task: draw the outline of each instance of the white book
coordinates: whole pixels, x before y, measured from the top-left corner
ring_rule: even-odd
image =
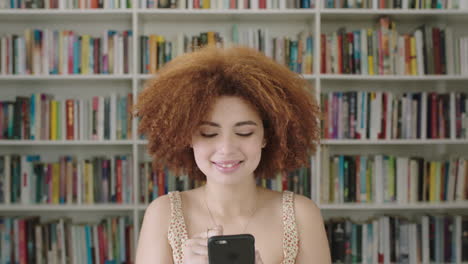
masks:
[[[62,264],[66,264],[66,255],[65,236],[65,230],[64,219],[62,218],[60,218],[57,227],[57,235],[60,242],[60,246],[59,244],[60,250],[60,255],[59,257],[61,261],[60,263]]]
[[[128,65],[129,72],[127,73],[134,73],[138,71],[135,69],[134,56],[133,49],[134,51],[134,32],[130,32],[132,33],[128,35],[128,57],[129,67]],[[186,1],[181,1],[184,2]],[[173,50],[175,50],[174,48]],[[185,7],[184,8],[185,10]]]
[[[367,40],[367,30],[365,29],[361,29],[360,35],[361,39],[361,63],[361,74],[366,75],[368,75],[368,55],[367,50],[368,52],[367,45],[368,47]]]
[[[97,126],[98,140],[104,140],[104,98],[103,96],[99,96],[98,99],[98,107],[97,120],[98,118]]]
[[[50,47],[49,49],[50,39],[50,33],[49,29],[44,29],[43,32],[42,48],[41,52],[42,62],[42,74],[49,75],[50,71],[50,66],[49,62],[50,58],[49,53]]]
[[[424,74],[424,61],[423,42],[423,38],[422,31],[419,29],[414,32],[416,43],[416,50],[417,68],[418,66],[417,72],[419,76],[425,75]]]
[[[126,9],[127,8],[126,5],[126,0],[121,0],[120,3],[120,8],[122,9]],[[96,263],[98,263],[97,261]]]
[[[380,242],[380,234],[379,229],[380,231],[380,227],[379,225],[380,221],[376,219],[372,221],[372,235],[373,233],[372,242],[372,262],[370,263],[378,263],[379,244]]]
[[[409,180],[410,185],[408,191],[409,189],[409,194],[408,199],[410,203],[415,203],[417,202],[418,190],[418,164],[416,160],[410,159],[409,162],[410,169]]]
[[[421,119],[421,125],[420,123],[421,131],[421,139],[426,139],[427,137],[427,92],[422,92],[421,101],[421,112],[422,110]]]
[[[193,9],[193,1],[189,0],[188,0],[188,9],[191,10]]]
[[[1,37],[1,48],[0,52],[1,60],[0,70],[1,68],[0,74],[5,75],[7,74],[7,66],[6,59],[7,49],[6,44],[7,46],[7,37],[5,36],[3,37]]]
[[[10,204],[11,202],[11,159],[10,155],[4,155],[4,173],[5,177],[4,188],[5,199],[4,200],[5,204]]]
[[[116,140],[116,124],[117,114],[116,110],[117,104],[117,96],[115,93],[111,93],[110,98],[110,140]]]
[[[71,229],[70,233],[70,237],[69,237],[71,245],[73,251],[72,254],[70,254],[68,255],[71,260],[71,264],[78,264],[77,258],[77,254],[79,254],[78,249],[78,238],[76,235],[76,226],[72,225],[71,225],[70,229]]]
[[[286,9],[286,0],[279,0],[279,8],[282,9]]]
[[[89,227],[92,228],[92,232],[93,238],[92,236],[93,242],[93,243],[95,246],[95,255],[94,263],[100,263],[100,252],[99,248],[98,231],[98,227],[96,224]]]
[[[446,27],[445,30],[445,41],[446,55],[446,59],[447,75],[451,75],[455,74],[455,69],[454,62],[455,64],[454,57],[454,46],[453,31],[451,27]],[[451,1],[448,2],[451,3]]]
[[[64,31],[62,37],[63,35],[63,56],[64,56],[62,60],[63,65],[62,66],[63,74],[69,74],[68,68],[69,56],[68,47],[70,39],[69,31]],[[63,0],[59,0],[61,1]]]
[[[384,251],[383,249],[384,257],[384,264],[390,264],[390,224],[389,217],[385,216],[384,218],[383,216],[383,227],[384,235],[383,239],[384,243]]]
[[[417,122],[418,122],[417,118],[418,106],[418,102],[415,100],[410,101],[413,103],[411,105],[412,109],[412,113],[411,122],[412,120],[411,127],[411,137],[412,139],[416,139],[417,137]]]
[[[122,34],[118,34],[118,58],[119,58],[118,62],[119,74],[123,74],[124,72],[124,39]],[[129,53],[131,53],[134,51],[130,50],[129,49]]]
[[[450,118],[449,116],[450,124],[450,138],[454,140],[456,139],[456,112],[455,108],[456,108],[455,96],[455,92],[451,91],[453,92],[450,92],[450,101],[449,108],[450,114],[449,112]]]
[[[396,67],[396,71],[398,75],[404,75],[405,73],[405,41],[403,36],[399,36],[398,39],[398,58],[397,56],[398,61]]]
[[[273,58],[273,48],[271,44],[272,44],[272,39],[270,34],[270,30],[267,28],[265,28],[264,33],[265,52],[265,55],[270,58]],[[303,42],[304,44],[306,43],[304,42]],[[239,1],[242,2],[244,1]],[[301,36],[300,34],[299,36]],[[301,42],[301,39],[300,40]]]
[[[360,134],[362,137],[363,132],[362,125],[362,120],[363,108],[362,110],[363,93],[366,93],[362,91],[358,91],[357,94],[357,103],[356,107],[357,111],[356,120],[356,133]]]
[[[393,106],[392,101],[393,103],[393,93],[386,93],[387,95],[387,100],[386,119],[386,132],[385,130],[386,135],[386,139],[391,139],[392,118]]]
[[[464,159],[460,158],[459,161],[459,165],[456,183],[457,187],[456,193],[455,195],[455,199],[458,201],[464,200],[464,195],[465,177],[466,163],[467,163]]]
[[[402,9],[408,9],[409,5],[409,1],[407,0],[403,0],[402,7]]]
[[[418,262],[418,257],[417,232],[417,228],[416,224],[409,224],[409,263],[412,264],[417,264]]]
[[[34,228],[35,234],[35,241],[36,241],[35,245],[36,263],[37,264],[43,264],[43,260],[42,256],[43,246],[42,229],[40,225],[36,225]],[[7,261],[3,262],[6,263],[6,262]]]
[[[427,216],[422,216],[421,220],[422,230],[421,235],[422,235],[421,239],[422,243],[422,263],[430,263],[429,258],[429,249],[430,251],[429,243],[430,239],[429,238],[429,217]]]
[[[408,203],[408,198],[407,200],[408,194],[408,158],[406,157],[397,157],[397,172],[396,179],[397,177],[397,182],[396,182],[398,187],[396,196],[398,204],[404,204]]]

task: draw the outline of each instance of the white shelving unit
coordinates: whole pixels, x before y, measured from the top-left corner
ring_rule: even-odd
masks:
[[[57,96],[80,97],[90,94],[105,95],[111,91],[133,93],[134,104],[144,83],[152,76],[139,73],[139,37],[143,34],[155,33],[169,36],[179,32],[196,33],[206,30],[219,31],[229,41],[229,31],[232,24],[237,23],[239,28],[252,26],[269,28],[272,34],[294,35],[302,29],[310,30],[314,35],[314,74],[303,76],[314,85],[319,94],[330,89],[411,89],[419,91],[430,89],[441,91],[448,89],[468,90],[468,76],[380,76],[320,74],[320,33],[333,31],[339,26],[345,26],[349,29],[375,25],[375,19],[382,15],[388,15],[395,19],[404,31],[417,25],[431,21],[454,26],[454,36],[468,35],[468,10],[394,10],[322,9],[320,0],[316,9],[306,10],[186,10],[139,9],[135,1],[134,8],[130,10],[0,10],[0,35],[7,33],[20,32],[27,28],[73,29],[80,33],[85,32],[96,36],[108,29],[125,30],[132,29],[134,38],[133,65],[132,74],[118,75],[50,75],[28,76],[0,76],[0,98],[5,99],[20,95],[28,95],[38,91],[57,94]],[[147,141],[137,139],[137,121],[133,119],[133,136],[132,140],[116,141],[37,141],[0,140],[0,154],[28,153],[46,155],[53,155],[85,153],[91,155],[98,153],[131,153],[133,157],[135,201],[138,201],[138,163],[147,159],[145,146]],[[134,242],[137,243],[138,232],[141,219],[146,206],[136,202],[132,204],[77,205],[0,205],[0,215],[19,215],[24,214],[47,215],[51,212],[59,214],[66,213],[78,218],[85,212],[100,216],[109,213],[128,214],[133,220],[135,231]],[[313,179],[314,198],[326,217],[329,212],[350,215],[356,212],[384,212],[401,213],[441,211],[467,212],[468,202],[421,204],[339,204],[322,204],[318,202],[320,181],[318,177]],[[436,148],[439,155],[453,146],[458,148],[456,152],[468,154],[468,139],[443,140],[321,140],[323,144],[353,152],[366,147],[373,147],[372,151],[378,151],[383,147],[404,152],[409,149],[417,153],[419,148]],[[318,149],[316,166],[313,175],[320,175],[320,148]]]

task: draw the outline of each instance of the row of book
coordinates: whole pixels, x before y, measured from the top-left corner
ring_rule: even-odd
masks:
[[[468,138],[468,97],[466,93],[456,92],[441,93],[433,92],[412,92],[403,93],[383,92],[352,91],[348,92],[329,92],[320,95],[322,112],[322,138],[327,139],[464,139]]]
[[[30,29],[26,29],[24,35],[16,34],[9,34],[5,35],[0,38],[0,72],[2,75],[11,74],[27,74],[36,75],[41,74],[45,75],[52,74],[119,74],[130,73],[133,68],[133,38],[132,31],[128,30],[120,32],[113,30],[106,30],[101,37],[94,37],[88,34],[78,34],[72,30]]]
[[[183,54],[184,53],[189,53],[207,45],[215,45],[219,47],[223,47],[224,40],[219,32],[208,31],[210,32],[203,32],[197,35],[188,36],[184,34],[178,34],[175,41],[160,35],[151,34],[151,35],[140,37],[140,49],[141,51],[140,58],[141,66],[140,64],[141,73],[146,74],[153,74],[173,58]]]
[[[448,202],[468,200],[468,158],[453,158],[446,160],[429,160],[419,157],[413,157],[382,155],[336,155],[328,156],[329,152],[328,148],[323,148],[321,173],[320,178],[321,195],[320,199],[322,203],[391,203],[404,204],[422,202]]]
[[[83,224],[72,223],[71,219],[63,218],[42,222],[38,216],[28,217],[8,217],[0,218],[0,263],[39,264],[53,263],[60,264],[87,264],[100,263],[114,264],[119,263],[132,264],[135,258],[135,247],[133,242],[134,230],[133,224],[128,217],[107,217],[97,223]]]
[[[435,215],[433,216],[422,216],[418,219],[413,220],[398,216],[383,216],[365,221],[353,221],[349,219],[339,218],[331,219],[325,222],[325,226],[331,251],[332,263],[354,263],[371,264],[404,263],[410,264],[425,263],[451,263],[460,264],[468,262],[468,217],[459,215]]]
[[[140,8],[165,8],[190,9],[207,9],[216,10],[239,9],[241,10],[246,9],[288,9],[295,8],[293,9],[315,8],[315,0],[140,0]]]
[[[55,99],[52,94],[36,93],[29,97],[25,96],[17,96],[14,101],[0,101],[0,139],[34,140],[117,140],[132,139],[132,122],[133,118],[131,111],[133,104],[133,96],[131,93],[122,96],[112,92],[110,96],[94,96],[89,99]]]
[[[468,63],[465,59],[468,55],[468,37],[454,37],[452,28],[448,27],[444,28],[434,27],[427,24],[423,24],[410,33],[398,33],[395,22],[385,16],[380,18],[376,29],[362,29],[347,31],[343,26],[335,32],[321,35],[321,73],[336,74],[390,75],[401,75],[456,74],[468,75]]]
[[[152,168],[151,162],[141,162],[139,165],[139,170],[140,196],[139,201],[146,204],[160,196],[172,191],[184,191],[199,187],[205,184],[205,181],[192,179],[187,175],[183,175],[175,176],[171,171],[167,169],[156,171]],[[272,190],[278,191],[289,190],[308,197],[311,198],[311,172],[310,168],[301,168],[288,173],[280,174],[279,173],[270,179],[257,178],[257,185]]]
[[[298,73],[309,74],[313,73],[313,38],[312,33],[300,32],[294,37],[271,36],[269,29],[258,29],[254,28],[240,29],[237,25],[233,25],[232,32],[232,36],[233,44],[239,44],[259,50],[269,57],[281,64],[286,66],[293,71]],[[154,73],[161,67],[175,57],[181,54],[191,52],[207,45],[215,45],[221,47],[225,45],[225,38],[218,32],[203,32],[197,35],[188,36],[183,34],[179,34],[172,40],[160,35],[141,36],[140,42],[141,48],[141,73]]]
[[[324,0],[324,7],[329,8],[362,8],[393,9],[458,9],[468,9],[468,3],[464,0]]]
[[[134,1],[128,0],[0,0],[0,9],[94,9],[98,8],[109,9],[128,9],[132,8],[132,2]]]
[[[133,203],[133,159],[131,155],[117,155],[106,157],[98,156],[86,158],[79,158],[67,155],[59,157],[57,161],[51,162],[41,161],[40,155],[1,155],[0,160],[0,203],[11,204],[84,204],[107,203],[128,204]]]

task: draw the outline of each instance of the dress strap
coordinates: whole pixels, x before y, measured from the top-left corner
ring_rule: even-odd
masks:
[[[284,259],[283,264],[294,264],[298,252],[299,244],[299,240],[296,223],[295,217],[294,206],[294,193],[289,191],[283,191],[283,203],[282,201],[283,208],[283,232],[284,230],[283,239],[283,247]]]
[[[168,194],[170,199],[171,211],[171,216],[169,228],[168,233],[168,239],[172,248],[174,264],[182,264],[183,258],[183,250],[182,246],[188,238],[187,231],[183,215],[182,208],[180,193],[177,190]]]

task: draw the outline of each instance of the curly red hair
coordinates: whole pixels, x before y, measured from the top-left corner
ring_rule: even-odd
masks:
[[[138,96],[138,102],[135,106],[136,116],[141,118],[137,130],[148,138],[148,151],[153,159],[153,168],[160,169],[166,167],[177,174],[187,174],[194,179],[206,179],[197,166],[191,146],[192,135],[210,111],[216,99],[221,96],[236,96],[245,100],[258,112],[263,121],[267,145],[263,150],[261,160],[255,172],[256,177],[272,177],[279,172],[287,172],[304,166],[309,167],[310,157],[315,151],[320,136],[319,125],[319,117],[320,111],[311,85],[300,76],[254,49],[237,46],[223,49],[212,46],[177,57],[159,70],[156,77],[146,83],[145,88]]]

